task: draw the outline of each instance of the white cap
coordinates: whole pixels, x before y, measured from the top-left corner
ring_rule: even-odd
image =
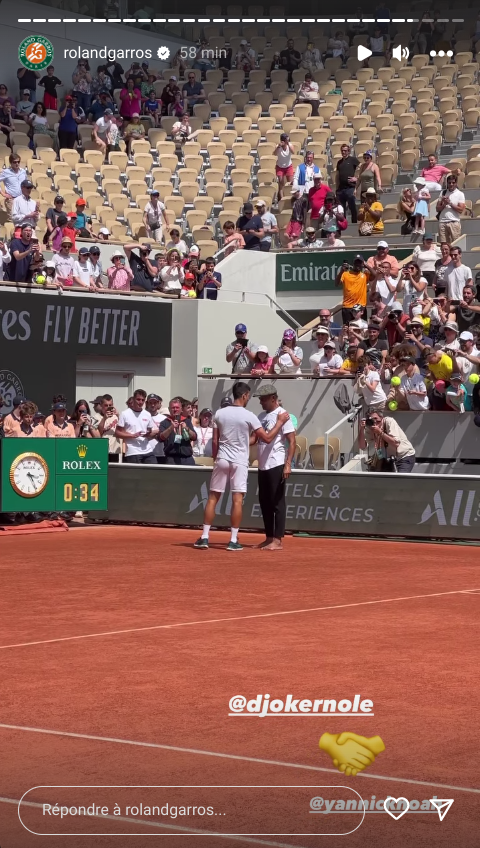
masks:
[[[426,181],[424,177],[420,176],[414,180],[414,184],[419,185],[426,185]]]
[[[398,311],[402,312],[403,310],[402,304],[400,302],[396,301],[390,306],[389,311]]]
[[[247,40],[246,39],[242,39],[240,43],[241,45],[248,44]]]
[[[363,329],[363,322],[360,320],[356,321],[353,321],[349,323],[350,328],[351,327],[354,327],[358,329]]]
[[[169,80],[172,80],[177,81],[177,77],[175,75],[171,75],[173,76],[170,76]]]
[[[44,267],[51,268],[55,269],[55,263],[52,261],[54,260],[47,260]]]
[[[257,347],[257,352],[263,352],[268,354],[268,347],[265,345],[261,345]]]
[[[416,306],[412,308],[412,314],[416,316],[422,314],[423,312],[422,306]]]
[[[469,331],[464,331],[460,334],[459,339],[465,341],[473,341],[474,339],[473,334]]]
[[[101,228],[100,227],[99,233],[103,235],[110,235],[110,231],[105,227]]]
[[[117,250],[112,254],[111,259],[118,257],[124,258],[124,254],[121,250]]]
[[[380,240],[377,244],[377,247],[386,248],[388,249],[389,245],[387,244],[389,243],[384,240]]]

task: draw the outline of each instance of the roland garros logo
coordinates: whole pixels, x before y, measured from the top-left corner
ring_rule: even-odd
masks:
[[[18,53],[20,61],[24,67],[30,70],[37,71],[44,69],[52,62],[54,53],[53,46],[49,40],[43,36],[39,35],[31,35],[21,42]]]

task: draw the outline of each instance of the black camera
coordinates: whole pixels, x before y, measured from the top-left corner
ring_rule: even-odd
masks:
[[[390,312],[388,315],[389,320],[394,323],[398,323],[398,319],[399,320],[395,312]]]
[[[407,324],[405,328],[407,333],[412,333],[414,329],[412,324]]]
[[[365,420],[365,425],[368,426],[375,426],[375,421],[371,417],[367,417]]]

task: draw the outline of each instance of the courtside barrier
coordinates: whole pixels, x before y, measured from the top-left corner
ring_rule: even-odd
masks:
[[[472,476],[401,474],[347,474],[300,470],[292,472],[287,484],[287,531],[341,535],[472,540],[480,539],[480,477]],[[110,464],[109,469],[109,512],[95,514],[113,521],[182,526],[202,526],[204,505],[207,501],[211,469],[202,467],[135,466]],[[263,527],[257,493],[257,471],[253,468],[249,474],[248,492],[245,499],[242,528],[259,530]],[[228,527],[231,499],[228,492],[219,500],[215,526]]]

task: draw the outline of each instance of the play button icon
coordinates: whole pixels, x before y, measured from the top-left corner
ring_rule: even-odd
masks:
[[[372,56],[372,51],[362,45],[359,45],[357,49],[357,57],[359,61],[362,61]]]

